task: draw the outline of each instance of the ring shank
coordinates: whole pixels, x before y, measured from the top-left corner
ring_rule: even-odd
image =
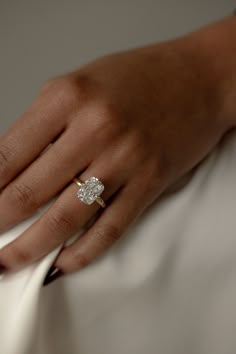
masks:
[[[78,186],[80,186],[84,183],[80,178],[76,177],[74,177],[73,180]]]
[[[96,198],[97,203],[100,204],[104,209],[106,206],[106,204],[103,199],[99,196]]]

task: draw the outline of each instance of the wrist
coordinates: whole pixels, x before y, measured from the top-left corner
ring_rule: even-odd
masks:
[[[215,105],[218,122],[222,125],[223,129],[226,131],[236,126],[236,40],[236,17],[232,16],[204,27],[182,38],[186,45],[187,51],[198,68],[200,74],[207,83],[208,90],[210,90],[209,95],[212,99],[212,103]]]

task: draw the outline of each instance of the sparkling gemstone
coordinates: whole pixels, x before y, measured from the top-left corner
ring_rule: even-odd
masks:
[[[98,196],[102,193],[104,189],[104,185],[102,183],[98,178],[94,177],[90,177],[89,179],[84,182],[84,183],[80,188],[77,193],[78,198],[82,201],[87,204],[90,204],[94,202]]]

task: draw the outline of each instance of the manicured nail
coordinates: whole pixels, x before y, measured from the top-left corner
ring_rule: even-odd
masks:
[[[44,280],[43,285],[44,286],[48,285],[50,283],[58,278],[64,274],[61,269],[58,268],[54,266],[51,266],[51,267],[48,272]]]
[[[7,270],[7,269],[0,261],[0,275],[4,274]]]

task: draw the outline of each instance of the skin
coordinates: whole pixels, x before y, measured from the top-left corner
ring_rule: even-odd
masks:
[[[225,134],[236,126],[235,87],[235,67],[236,48],[234,39],[236,34],[236,22],[234,18],[226,18],[182,37],[151,45],[105,56],[87,64],[75,71],[49,80],[43,87],[30,107],[10,128],[0,139],[0,208],[1,212],[0,231],[4,231],[31,215],[45,203],[58,194],[56,201],[42,216],[18,237],[0,250],[0,262],[7,272],[14,272],[43,257],[72,236],[96,214],[96,220],[73,244],[62,249],[54,264],[65,274],[80,270],[93,262],[121,238],[135,220],[160,196],[177,190],[187,183],[195,168],[213,149]],[[102,196],[108,207],[103,209],[95,202],[88,206],[77,198],[76,193],[79,187],[71,180],[77,175],[84,181],[94,175],[106,185]]]

